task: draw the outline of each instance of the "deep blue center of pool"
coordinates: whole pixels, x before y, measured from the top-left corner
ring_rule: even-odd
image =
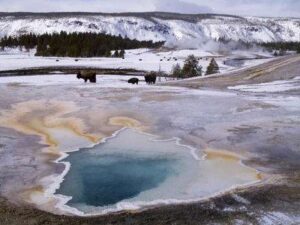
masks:
[[[93,206],[105,206],[114,204],[123,200],[133,198],[142,192],[156,187],[172,174],[174,161],[169,158],[161,157],[146,157],[146,158],[128,154],[119,154],[115,153],[111,154],[90,154],[88,150],[85,149],[71,154],[67,159],[72,165],[70,170],[57,193],[60,194],[73,197],[67,204],[70,205],[83,204]]]

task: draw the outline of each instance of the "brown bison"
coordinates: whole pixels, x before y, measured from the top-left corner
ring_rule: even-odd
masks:
[[[94,72],[89,71],[81,72],[81,71],[77,73],[77,78],[79,79],[83,79],[85,82],[90,81],[91,83],[95,83],[97,82],[96,77],[96,73]]]
[[[137,84],[138,86],[139,80],[138,78],[132,78],[128,80],[128,83],[133,84]]]
[[[150,85],[151,84],[155,84],[156,82],[157,74],[155,72],[151,72],[149,73],[144,76],[145,80],[146,83]]]

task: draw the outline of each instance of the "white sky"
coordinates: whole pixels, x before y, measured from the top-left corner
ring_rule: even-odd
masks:
[[[0,11],[4,12],[7,11],[27,11],[38,12],[61,11],[78,11],[101,12],[130,12],[153,11],[162,11],[188,13],[219,13],[239,15],[270,16],[281,16],[300,17],[300,0],[208,0],[210,1],[204,0],[0,0]]]

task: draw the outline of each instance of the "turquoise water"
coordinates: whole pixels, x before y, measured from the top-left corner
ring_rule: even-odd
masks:
[[[79,204],[84,204],[92,206],[105,206],[114,204],[123,200],[137,196],[141,192],[157,187],[162,182],[172,173],[172,166],[173,162],[171,160],[162,158],[143,158],[132,155],[111,154],[103,155],[97,155],[89,154],[88,150],[84,150],[74,153],[72,153],[68,159],[72,164],[71,170],[66,177],[57,194],[61,194],[74,197],[69,201],[68,205]]]
[[[179,201],[192,201],[232,187],[235,185],[247,183],[256,179],[256,174],[251,170],[243,166],[237,161],[219,159],[211,160],[201,160],[199,155],[189,147],[180,145],[174,138],[167,141],[155,141],[152,136],[129,129],[125,129],[120,132],[114,137],[109,139],[104,143],[99,144],[91,148],[86,148],[72,153],[64,160],[70,162],[71,166],[65,178],[56,194],[72,197],[67,203],[67,205],[89,214],[95,214],[115,211],[137,209],[150,205],[177,203]]]
[[[76,208],[79,205],[98,207],[104,207],[113,205],[124,200],[133,198],[146,191],[156,188],[168,178],[176,174],[175,166],[177,161],[174,157],[172,153],[167,153],[161,150],[159,146],[164,146],[150,140],[150,136],[128,130],[124,130],[115,137],[108,139],[106,143],[102,143],[92,148],[86,148],[72,153],[65,159],[72,164],[69,171],[56,194],[59,194],[73,197],[67,204]]]

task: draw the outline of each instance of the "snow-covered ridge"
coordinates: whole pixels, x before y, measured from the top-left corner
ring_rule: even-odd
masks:
[[[157,13],[149,14],[128,14],[124,15],[120,14],[113,15],[95,14],[73,14],[55,16],[48,14],[42,16],[22,15],[23,16],[0,14],[0,37],[13,35],[16,36],[23,34],[30,33],[40,34],[64,31],[69,32],[96,32],[117,35],[126,36],[132,39],[160,41],[166,41],[167,44],[177,46],[187,42],[193,42],[202,43],[206,40],[224,38],[236,41],[240,40],[250,42],[292,41],[300,41],[300,18],[270,18],[248,17],[240,17],[220,15],[203,15],[161,14]]]

